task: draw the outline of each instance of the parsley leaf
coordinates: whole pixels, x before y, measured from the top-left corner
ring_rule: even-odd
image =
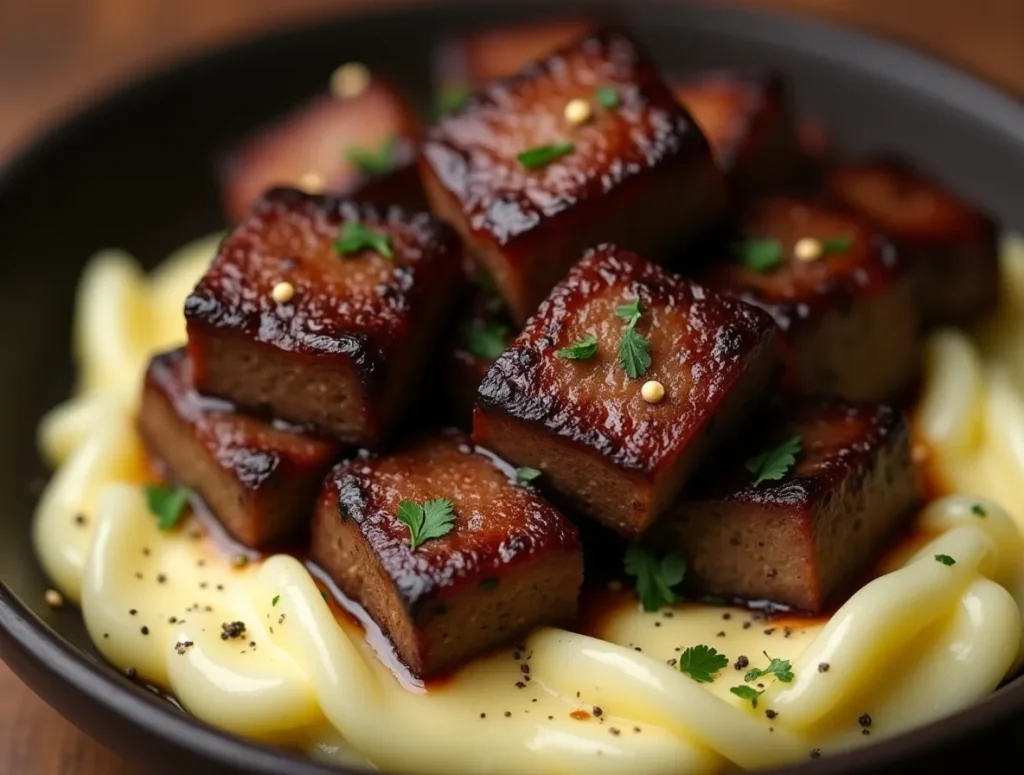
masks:
[[[272,599],[272,607],[276,607],[280,599],[280,595],[275,595]]]
[[[971,506],[971,512],[975,515],[981,517],[987,517],[987,512],[981,504],[976,503]]]
[[[575,146],[572,142],[565,141],[557,144],[538,146],[519,153],[517,159],[526,169],[538,169],[573,151]]]
[[[467,84],[453,83],[443,86],[437,96],[435,106],[435,115],[441,116],[458,111],[468,102],[472,95],[472,90]]]
[[[768,450],[748,459],[745,463],[746,469],[756,477],[751,486],[756,487],[765,481],[781,479],[791,468],[795,464],[796,458],[802,448],[802,438],[797,435],[788,439],[775,448]]]
[[[764,669],[753,668],[744,675],[744,681],[751,682],[756,680],[761,677],[768,675],[772,676],[781,682],[788,683],[793,680],[792,666],[790,661],[772,658],[764,651],[765,658],[769,659],[769,666]]]
[[[357,253],[367,249],[375,251],[383,257],[389,259],[394,258],[390,240],[387,234],[373,230],[357,222],[350,221],[343,224],[339,233],[339,237],[334,246],[339,253],[346,255]]]
[[[607,109],[613,109],[619,106],[621,101],[619,93],[616,88],[608,85],[601,85],[595,91],[595,99],[601,106]]]
[[[508,327],[498,323],[484,323],[486,324],[468,325],[462,329],[463,340],[468,350],[473,354],[484,359],[493,360],[499,357],[507,348]]]
[[[777,267],[782,263],[784,254],[781,243],[775,239],[751,239],[733,245],[732,249],[735,256],[747,267],[757,272],[767,272]]]
[[[822,255],[847,251],[853,245],[853,239],[847,236],[827,238],[821,242]]]
[[[763,693],[763,690],[762,692],[747,686],[741,685],[739,686],[731,687],[730,692],[744,700],[751,702],[753,708],[757,709],[758,699]]]
[[[955,559],[948,555],[942,554],[936,554],[934,557],[936,561],[940,562],[942,564],[947,566],[951,566],[956,563]]]
[[[517,467],[515,477],[517,483],[526,484],[530,483],[542,475],[542,471],[531,467]]]
[[[453,527],[454,518],[452,501],[445,499],[426,500],[422,506],[412,500],[404,500],[400,503],[397,515],[398,520],[409,528],[411,548],[413,551],[427,540],[439,538],[448,533]]]
[[[594,356],[597,351],[598,341],[595,335],[588,335],[564,348],[557,350],[555,354],[560,358],[574,360],[585,360]]]
[[[659,560],[654,554],[640,544],[633,543],[628,545],[624,558],[624,567],[626,574],[636,577],[636,589],[644,610],[649,612],[674,603],[680,598],[672,589],[683,581],[687,567],[685,558],[678,554],[671,553]]]
[[[715,649],[706,645],[698,645],[686,648],[682,653],[678,663],[678,669],[699,683],[711,683],[716,677],[718,672],[729,664],[728,658],[723,654],[718,653]]]
[[[634,379],[640,377],[650,368],[652,361],[650,351],[650,345],[646,338],[636,332],[635,327],[643,312],[640,299],[636,298],[631,302],[616,307],[616,314],[627,322],[620,340],[618,352],[619,363],[630,378]]]
[[[148,508],[153,515],[157,517],[157,526],[159,530],[166,531],[175,526],[185,511],[191,492],[186,488],[173,488],[160,484],[145,484],[144,489]]]
[[[389,137],[377,148],[350,147],[346,149],[345,154],[347,160],[364,173],[375,175],[384,175],[394,170],[396,163],[396,156],[399,146],[399,141],[396,136]]]

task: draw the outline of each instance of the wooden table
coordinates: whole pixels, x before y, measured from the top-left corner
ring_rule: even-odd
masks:
[[[88,99],[143,71],[192,52],[286,22],[336,12],[341,8],[376,7],[427,0],[209,0],[0,0],[0,161],[28,137]],[[825,18],[904,41],[948,59],[1024,98],[1024,0],[799,0],[743,0]],[[125,762],[90,739],[41,702],[0,662],[0,771],[22,775],[76,774],[133,775],[146,772],[145,767]]]

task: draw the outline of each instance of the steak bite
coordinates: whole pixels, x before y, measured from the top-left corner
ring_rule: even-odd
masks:
[[[332,576],[344,593],[361,604],[389,636],[398,654],[416,676],[432,675],[455,666],[489,648],[522,636],[536,626],[569,623],[575,617],[582,576],[582,558],[576,528],[529,486],[514,483],[515,471],[482,450],[474,449],[464,435],[446,432],[391,455],[359,458],[337,465],[325,482],[314,519],[311,557]],[[413,548],[411,529],[395,515],[415,503],[435,515],[446,511],[442,504],[428,501],[447,501],[454,519],[449,532],[439,530]]]
[[[201,392],[229,398],[247,407],[268,407],[275,416],[313,426],[344,441],[375,447],[384,439],[415,391],[458,284],[461,249],[454,231],[429,216],[391,208],[386,214],[372,207],[284,188],[269,192],[223,243],[211,266],[186,302],[185,311],[196,385]]]
[[[703,136],[636,44],[619,31],[605,31],[589,36],[506,79],[493,82],[458,112],[446,117],[430,130],[421,158],[421,173],[433,212],[456,227],[478,262],[494,277],[515,321],[522,324],[585,248],[610,240],[658,259],[666,258],[668,250],[703,230],[723,214],[726,189]]]
[[[764,414],[765,420],[732,450],[735,454],[708,466],[708,475],[655,526],[650,539],[687,556],[687,578],[701,591],[720,596],[771,601],[818,613],[865,567],[893,534],[907,522],[920,498],[913,469],[907,421],[900,413],[885,405],[848,403],[836,400],[815,400],[791,404],[778,411]],[[768,472],[757,458],[769,450],[794,449],[793,439],[799,439],[794,465],[781,465]],[[762,473],[777,473],[780,478],[757,480]]]
[[[783,80],[778,75],[751,76],[725,71],[709,71],[675,84],[674,93],[701,128],[733,192],[742,196],[776,190],[797,182],[808,169],[808,161],[797,133]]]
[[[402,98],[386,83],[374,78],[353,96],[325,95],[300,106],[244,140],[221,160],[218,170],[224,203],[229,219],[237,223],[266,190],[279,186],[293,186],[315,194],[325,191],[353,196],[378,205],[396,204],[415,209],[424,209],[424,200],[415,166],[419,129],[416,120]]]
[[[903,260],[895,248],[859,217],[814,201],[774,195],[754,202],[739,219],[737,240],[730,246],[731,255],[710,266],[697,280],[711,287],[731,293],[770,312],[782,330],[791,388],[809,394],[835,395],[856,400],[880,400],[892,398],[909,386],[917,372],[919,356],[919,318],[914,289],[915,277],[909,262]]]
[[[960,200],[946,188],[904,163],[889,159],[872,159],[863,161],[837,164],[826,175],[826,187],[830,195],[872,222],[899,245],[911,260],[918,265],[921,279],[921,307],[927,324],[963,324],[994,308],[998,291],[998,254],[996,225],[989,217]]]
[[[340,452],[338,444],[274,422],[240,414],[225,402],[200,396],[193,389],[190,364],[183,349],[155,356],[150,362],[144,382],[139,427],[147,447],[169,470],[174,480],[196,491],[231,535],[248,547],[261,548],[302,531],[308,524],[323,477]]]
[[[715,294],[615,246],[603,245],[588,253],[555,288],[510,347],[495,361],[480,387],[474,417],[474,440],[516,464],[543,470],[545,484],[562,496],[573,509],[602,522],[627,538],[640,536],[679,493],[696,464],[739,426],[777,376],[776,328],[767,314],[726,295]],[[641,393],[646,381],[660,382],[664,396],[651,402]],[[623,366],[619,353],[626,339],[632,346]],[[648,342],[649,358],[645,366],[640,341]],[[639,317],[632,314],[639,298]]]

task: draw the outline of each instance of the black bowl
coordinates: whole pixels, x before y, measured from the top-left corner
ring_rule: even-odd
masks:
[[[132,86],[86,110],[30,146],[0,173],[0,251],[6,270],[0,293],[0,341],[6,367],[0,387],[0,514],[6,539],[0,543],[0,654],[49,703],[103,743],[160,770],[306,774],[336,772],[294,755],[252,744],[198,722],[104,664],[90,644],[77,610],[48,610],[42,596],[48,585],[30,549],[30,518],[35,500],[29,484],[43,472],[35,452],[34,433],[39,416],[69,391],[71,307],[75,283],[86,258],[102,247],[119,245],[152,265],[186,240],[223,227],[211,165],[212,155],[232,138],[322,87],[326,76],[342,60],[365,60],[426,101],[429,46],[436,33],[456,27],[539,15],[551,2],[435,6],[343,19],[285,31],[200,58]],[[790,75],[801,111],[821,118],[837,130],[842,150],[894,150],[916,161],[995,213],[1008,228],[1024,228],[1024,107],[960,72],[886,42],[812,22],[741,8],[626,0],[599,10],[634,30],[668,69],[728,65],[777,67]],[[907,735],[846,756],[807,764],[806,772],[905,771],[910,764],[944,771],[961,757],[992,773],[1000,761],[1010,768],[1024,748],[1013,727],[1024,724],[1024,679],[1018,679],[964,712]]]

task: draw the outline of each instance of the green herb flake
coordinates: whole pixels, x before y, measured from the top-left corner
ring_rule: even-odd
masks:
[[[467,325],[462,331],[464,344],[473,355],[489,360],[496,360],[508,347],[509,327],[498,323],[486,323],[475,325]]]
[[[940,563],[946,566],[951,566],[956,563],[955,559],[948,555],[944,554],[934,554],[934,559]]]
[[[716,649],[705,645],[697,645],[685,649],[679,658],[678,669],[699,683],[711,683],[717,677],[717,673],[728,665],[729,661],[725,655],[718,653]]]
[[[652,552],[640,544],[632,543],[627,547],[624,558],[625,573],[636,578],[636,590],[644,610],[650,612],[659,610],[661,607],[671,605],[678,601],[679,597],[673,589],[683,581],[687,567],[685,558],[678,554],[670,553],[659,560]]]
[[[642,303],[638,297],[631,302],[617,306],[616,311],[617,316],[626,321],[628,325],[635,325],[643,313]]]
[[[386,259],[393,259],[393,253],[390,240],[387,234],[369,228],[358,222],[348,221],[342,225],[338,239],[333,247],[342,255],[350,255],[366,250],[373,250]]]
[[[466,84],[453,83],[443,86],[437,96],[435,106],[435,115],[439,117],[456,112],[466,105],[472,96],[472,89]]]
[[[758,272],[768,272],[778,267],[783,262],[784,252],[781,243],[775,239],[751,239],[734,244],[732,249],[735,256],[747,267]]]
[[[980,504],[976,503],[971,506],[971,512],[975,515],[981,517],[987,517],[987,510]]]
[[[765,656],[769,661],[769,666],[763,669],[753,668],[744,675],[744,681],[751,682],[768,675],[772,676],[781,682],[786,683],[792,682],[794,676],[792,670],[791,661],[772,658],[765,652],[763,652]]]
[[[802,448],[802,439],[799,435],[789,438],[778,446],[748,459],[745,463],[745,467],[756,478],[751,486],[756,487],[765,481],[781,479],[793,466]]]
[[[650,345],[647,339],[635,330],[636,325],[643,313],[641,301],[638,297],[631,302],[616,307],[616,315],[627,322],[619,342],[618,357],[619,363],[630,378],[635,379],[645,374],[652,364]]]
[[[522,152],[516,156],[519,162],[528,169],[539,169],[573,151],[575,146],[572,142],[565,141],[558,144],[537,146]]]
[[[598,341],[595,335],[588,335],[565,347],[556,351],[556,356],[560,358],[572,360],[585,360],[591,358],[596,354],[598,346]]]
[[[529,484],[541,476],[543,472],[538,469],[530,467],[520,467],[516,469],[515,478],[516,482],[522,484]]]
[[[191,493],[188,488],[174,488],[160,484],[145,484],[144,489],[147,505],[150,511],[157,519],[157,528],[162,531],[168,531],[176,525],[185,512]]]
[[[618,91],[615,87],[607,85],[601,85],[595,91],[595,99],[598,104],[607,109],[613,109],[617,107],[621,104],[621,99]]]
[[[429,540],[439,538],[451,531],[454,525],[453,503],[447,499],[433,499],[425,501],[422,505],[410,500],[404,500],[400,503],[397,515],[398,520],[408,527],[410,535],[411,550],[415,551],[420,545]]]
[[[844,252],[850,249],[853,244],[853,238],[846,236],[827,238],[821,241],[821,245],[822,255],[825,255]]]
[[[276,607],[278,604],[280,599],[280,595],[275,595],[272,599],[272,607]]]
[[[399,146],[399,139],[393,136],[386,139],[376,148],[350,147],[345,150],[345,157],[350,163],[364,173],[371,175],[384,175],[393,171],[396,165]]]
[[[748,686],[741,685],[730,688],[730,692],[744,700],[751,702],[752,708],[756,709],[758,704],[758,698],[764,693]]]

